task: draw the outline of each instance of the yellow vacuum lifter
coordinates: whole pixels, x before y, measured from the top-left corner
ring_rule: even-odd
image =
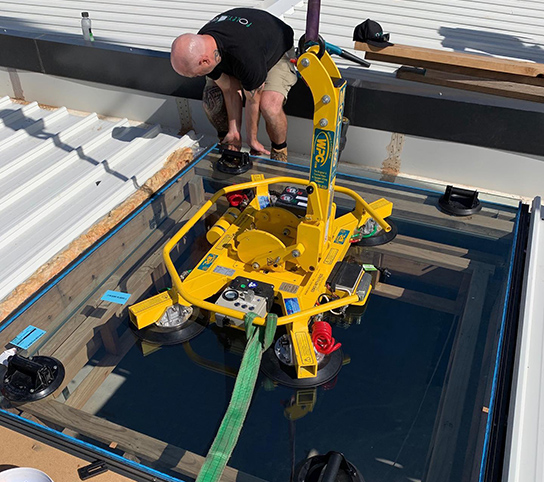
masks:
[[[265,325],[267,313],[274,309],[279,316],[277,325],[286,327],[282,343],[272,347],[281,363],[293,366],[291,379],[301,381],[303,386],[311,386],[326,356],[314,348],[309,327],[311,322],[330,310],[339,310],[349,305],[365,305],[372,287],[369,274],[361,267],[350,275],[351,281],[336,288],[330,285],[331,276],[337,275],[348,250],[352,236],[370,223],[384,234],[392,229],[385,219],[392,214],[392,203],[382,198],[369,204],[355,191],[335,185],[346,83],[327,51],[316,45],[311,47],[298,58],[297,68],[312,92],[314,103],[314,129],[309,179],[290,177],[265,178],[261,175],[253,175],[251,181],[224,188],[215,193],[164,247],[164,261],[173,283],[172,289],[129,307],[131,321],[139,331],[156,324],[166,329],[170,326],[189,326],[194,309],[207,310],[218,325],[244,329],[243,320],[247,312],[257,313],[253,324]],[[251,199],[243,209],[231,207],[206,235],[212,247],[191,272],[180,277],[169,255],[176,245],[223,195],[240,191],[253,193]],[[306,190],[308,207],[303,215],[298,215],[288,208],[271,204],[269,190],[270,185],[295,186]],[[336,217],[335,191],[351,197],[356,205],[352,211]],[[200,330],[193,327],[192,334],[197,334]]]

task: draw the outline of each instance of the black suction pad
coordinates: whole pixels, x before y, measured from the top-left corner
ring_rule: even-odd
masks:
[[[236,151],[225,148],[221,148],[222,156],[215,164],[215,168],[219,171],[223,173],[235,175],[241,174],[246,172],[254,166],[247,152]]]
[[[64,378],[65,372],[64,368],[61,362],[53,357],[43,356],[36,356],[28,358],[16,354],[8,359],[8,368],[4,376],[3,383],[1,390],[3,395],[9,400],[17,402],[26,402],[35,401],[44,398],[56,390],[61,384]]]
[[[133,323],[128,323],[136,336],[141,340],[152,344],[161,345],[173,345],[183,343],[189,341],[197,336],[205,330],[209,322],[208,318],[201,315],[200,310],[195,309],[187,320],[177,322],[175,311],[170,320],[154,323],[139,330]]]
[[[438,203],[441,210],[448,214],[456,216],[468,216],[476,213],[481,210],[482,206],[478,198],[478,191],[473,191],[455,187],[451,185],[448,185],[445,190],[445,194],[440,197]]]
[[[295,482],[365,482],[357,468],[346,459],[342,453],[332,451],[324,455],[319,455],[311,457],[305,460],[300,466],[295,477]]]
[[[391,241],[396,237],[398,233],[398,229],[395,223],[389,219],[386,219],[387,223],[391,226],[391,230],[389,232],[385,232],[383,229],[379,229],[379,231],[374,235],[368,237],[362,238],[358,241],[351,244],[354,246],[369,247],[382,245],[387,243]]]
[[[308,388],[317,387],[330,381],[336,377],[342,367],[344,358],[342,350],[338,349],[329,355],[324,356],[318,366],[318,371],[316,377],[297,379],[295,367],[283,363],[277,356],[273,345],[263,353],[261,364],[261,370],[267,377],[281,385],[293,388]]]

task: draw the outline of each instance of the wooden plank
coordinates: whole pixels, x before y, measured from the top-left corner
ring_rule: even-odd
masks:
[[[455,314],[457,313],[455,303],[455,301],[399,287],[382,283],[378,283],[376,287],[372,290],[371,294],[379,295],[390,299],[394,299],[414,305],[423,307],[446,313]]]
[[[103,345],[107,353],[115,355],[119,354],[120,346],[120,342],[119,337],[116,330],[107,325],[100,330],[100,337]]]
[[[68,359],[64,358],[62,354],[55,354],[55,358],[59,359],[62,362],[65,369],[65,376],[61,384],[53,394],[52,397],[57,398],[61,396],[68,385],[77,374],[81,368],[85,366],[94,356],[99,349],[101,348],[102,344],[99,336],[87,340],[86,343],[75,346],[73,350],[69,354],[70,358]],[[60,356],[65,359],[57,358]]]
[[[98,298],[93,299],[89,293],[85,292],[84,297],[81,301],[68,306],[60,312],[56,320],[53,319],[52,326],[58,326],[61,320],[68,320],[58,329],[53,331],[53,336],[49,337],[45,342],[38,350],[38,354],[43,355],[49,355],[55,351],[77,328],[87,317],[94,316],[98,313],[99,305],[103,302]],[[112,274],[100,287],[104,292],[109,289],[116,289],[120,278]]]
[[[86,317],[72,333],[68,339],[54,351],[50,353],[47,345],[39,352],[43,354],[50,354],[64,363],[66,373],[64,381],[54,394],[57,397],[88,360],[81,364],[81,350],[104,329],[115,331],[121,322],[128,319],[127,312],[128,305],[123,305],[102,301],[98,307],[99,313]],[[127,258],[118,271],[127,273],[121,277],[120,284],[122,291],[132,293],[131,302],[135,302],[153,286],[152,274],[156,266],[162,263],[162,246],[180,226],[174,225],[168,233],[160,233],[162,244],[155,250],[151,256],[144,258],[150,249],[147,244],[138,248],[131,257]],[[191,217],[198,208],[194,207],[189,208],[189,204],[185,202],[185,206],[181,211],[185,212],[185,218]],[[191,243],[179,244],[178,254],[182,253],[191,246]]]
[[[62,361],[65,368],[65,376],[61,385],[53,394],[53,397],[58,398],[69,383],[83,366],[94,356],[101,346],[101,342],[98,336],[90,339],[84,344],[80,346],[70,354],[71,357],[68,362]]]
[[[161,263],[155,268],[151,274],[153,280],[153,284],[155,288],[158,292],[165,290],[171,286],[171,282],[170,277],[164,264],[165,263]]]
[[[396,76],[400,79],[453,88],[470,91],[529,101],[543,103],[544,101],[544,86],[539,86],[523,84],[514,82],[495,79],[488,79],[470,76],[449,72],[442,72],[434,70],[404,67],[397,70]]]
[[[482,316],[489,278],[489,272],[484,270],[477,270],[472,273],[462,314],[457,330],[456,338],[453,346],[439,405],[439,411],[435,421],[434,431],[429,451],[427,463],[427,471],[424,480],[450,480],[461,423],[464,413],[469,381],[469,375],[472,365],[479,332],[483,320]]]
[[[532,78],[537,85],[544,85],[544,79],[537,78],[544,76],[544,64],[525,61],[504,59],[481,55],[455,52],[396,44],[380,48],[361,42],[355,42],[355,50],[366,51],[365,59],[394,63],[402,65],[408,65],[473,75],[479,71],[486,71],[495,73],[511,74],[514,79],[516,76]]]
[[[376,252],[373,247],[361,248],[363,247],[351,247],[350,252],[356,254],[356,261],[363,263],[371,263],[378,267],[384,268],[388,268],[392,275],[391,283],[395,284],[394,279],[398,276],[415,278],[419,281],[430,286],[439,286],[458,291],[463,280],[463,271],[455,271],[433,265],[427,262],[420,262],[402,257],[402,253],[396,254],[385,254]]]
[[[438,254],[444,254],[461,258],[464,258],[483,263],[483,264],[501,266],[505,264],[504,258],[500,256],[482,252],[476,250],[432,241],[399,234],[395,239],[397,243],[415,247],[425,250],[432,251]]]
[[[155,466],[159,460],[162,467],[174,470],[186,476],[195,478],[203,465],[204,457],[108,421],[56,401],[46,399],[36,402],[25,404],[24,409],[41,419],[47,420],[61,426],[75,431],[82,435],[99,441],[109,445],[113,442],[117,444],[117,448],[125,451]],[[261,479],[244,473],[228,466],[220,480],[224,482],[265,482]]]
[[[115,368],[128,352],[135,345],[135,337],[129,328],[121,336],[117,354],[108,354],[101,359],[97,366],[93,368],[89,374],[85,378],[70,395],[65,404],[75,408],[82,409],[85,404]]]
[[[193,206],[202,206],[205,201],[205,192],[202,177],[198,176],[193,178],[188,184],[189,190],[189,200]]]
[[[372,249],[383,254],[390,254],[394,255],[417,262],[424,263],[457,271],[474,270],[485,271],[489,273],[493,273],[495,268],[493,265],[477,261],[474,261],[469,258],[463,258],[443,252],[427,249],[421,246],[407,244],[404,240],[396,241],[396,239],[384,245],[373,247]]]

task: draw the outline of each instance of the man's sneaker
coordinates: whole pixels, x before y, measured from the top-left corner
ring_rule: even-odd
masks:
[[[288,160],[287,147],[278,150],[272,147],[271,150],[270,155],[270,159],[283,162],[287,162]]]

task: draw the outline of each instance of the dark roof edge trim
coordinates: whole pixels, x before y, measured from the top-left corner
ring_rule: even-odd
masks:
[[[534,155],[544,155],[544,144],[540,141],[544,126],[544,113],[528,111],[514,108],[488,105],[429,97],[417,93],[395,92],[372,88],[359,81],[348,85],[346,96],[345,114],[350,120],[350,124],[355,126]],[[42,73],[165,95],[200,100],[205,79],[190,79],[179,76],[171,68],[168,53],[96,42],[88,46],[80,37],[49,34],[34,34],[9,31],[0,35],[0,66]],[[292,90],[285,108],[288,115],[305,118],[312,118],[313,102],[309,90],[300,80]]]

